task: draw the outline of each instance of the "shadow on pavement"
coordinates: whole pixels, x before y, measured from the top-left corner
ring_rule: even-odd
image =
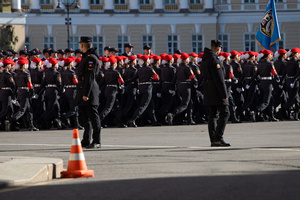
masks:
[[[300,171],[281,171],[277,172],[270,172],[262,174],[215,176],[183,177],[165,178],[134,179],[130,180],[96,181],[92,179],[81,179],[71,180],[54,185],[50,185],[27,187],[14,190],[0,190],[0,199],[10,200],[11,199],[20,199],[24,200],[41,199],[54,200],[65,199],[78,200],[93,199],[106,200],[110,199],[141,200],[154,200],[158,199],[169,200],[175,200],[179,199],[187,200],[191,199],[204,200],[216,200],[220,199],[225,200],[229,199],[240,200],[298,200],[300,195]]]

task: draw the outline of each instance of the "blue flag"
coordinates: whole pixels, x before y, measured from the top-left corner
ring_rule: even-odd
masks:
[[[265,49],[266,49],[270,50],[274,52],[278,50],[277,43],[280,39],[281,41],[280,31],[278,23],[276,11],[275,0],[269,0],[266,11],[265,10],[264,16],[260,25],[258,31],[256,35],[256,41]]]

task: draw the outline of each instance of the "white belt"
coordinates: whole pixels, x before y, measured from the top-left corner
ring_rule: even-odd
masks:
[[[76,85],[67,85],[64,87],[69,88],[76,88]]]
[[[109,87],[117,87],[119,86],[112,84],[110,84],[105,86]]]
[[[18,87],[18,89],[26,89],[26,90],[30,88],[26,87]]]
[[[152,84],[160,84],[160,82],[152,82]]]
[[[56,89],[57,85],[52,84],[48,84],[47,87],[55,87]]]
[[[232,80],[230,79],[224,79],[225,82],[232,82]]]
[[[34,87],[40,87],[42,85],[40,84],[34,84]]]
[[[288,76],[287,78],[293,79],[295,77],[293,76]]]
[[[251,79],[253,77],[245,77],[245,79]]]
[[[152,84],[152,82],[141,82],[143,83],[139,83],[139,85]]]
[[[261,80],[272,80],[272,77],[260,77]]]
[[[0,88],[3,90],[13,90],[9,87],[2,87],[4,88]]]

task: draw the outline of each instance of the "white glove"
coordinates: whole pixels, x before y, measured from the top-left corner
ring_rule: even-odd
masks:
[[[61,99],[60,98],[60,96],[57,96],[57,100]]]
[[[284,87],[281,85],[277,86],[281,89]]]
[[[33,99],[38,99],[39,96],[36,94],[33,96]]]
[[[275,82],[280,83],[280,79],[279,78],[275,80],[277,81]]]
[[[295,84],[293,83],[291,83],[290,86],[292,88],[294,88]]]
[[[250,88],[250,85],[247,84],[245,87],[247,90]]]
[[[65,88],[63,88],[63,93],[65,93]]]
[[[242,92],[242,88],[236,88],[236,90],[239,94],[240,93]]]
[[[140,92],[141,91],[137,90],[137,94],[140,94]]]
[[[10,101],[13,103],[11,104],[16,104],[18,102],[14,99]]]
[[[197,90],[196,89],[196,92],[198,95],[202,94],[201,91]]]
[[[161,98],[162,94],[161,96],[161,93],[157,93],[156,96],[159,98]]]
[[[238,84],[238,80],[236,79],[235,78],[234,84]]]
[[[169,92],[173,97],[175,95],[175,91],[173,90],[169,90]]]
[[[123,89],[126,87],[123,85],[122,85],[118,88]]]
[[[256,86],[256,90],[259,90],[259,88],[257,84]]]

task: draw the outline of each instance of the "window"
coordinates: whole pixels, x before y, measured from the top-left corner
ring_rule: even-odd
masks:
[[[124,46],[127,42],[128,44],[128,36],[118,36],[118,48],[120,55],[124,50]]]
[[[256,47],[255,34],[250,33],[246,33],[244,36],[244,51],[256,51]]]
[[[284,34],[281,34],[281,40],[278,41],[278,49],[285,49],[285,42],[284,37],[285,39]]]
[[[52,3],[51,0],[40,0],[40,5],[50,5]]]
[[[219,34],[218,38],[221,42],[222,40],[222,51],[227,52],[229,51],[229,43],[228,38],[229,38],[227,34]]]
[[[275,3],[283,3],[283,0],[275,0]]]
[[[165,0],[165,5],[172,5],[176,4],[176,0]]]
[[[124,5],[126,2],[126,0],[115,0],[115,5]]]
[[[21,0],[21,5],[27,5],[27,0]]]
[[[202,35],[192,35],[192,52],[198,53],[202,52],[203,46],[203,40]]]
[[[143,38],[143,46],[150,45],[148,46],[153,47],[153,37],[151,36],[144,35]]]
[[[174,54],[174,52],[177,48],[178,50],[178,36],[176,35],[168,35],[168,54]]]
[[[90,5],[100,5],[101,4],[101,0],[90,0]]]
[[[50,48],[54,49],[55,46],[54,37],[44,37],[44,48]]]
[[[25,48],[23,49],[31,49],[31,38],[29,37],[25,37]]]
[[[70,48],[71,48],[75,50],[75,49],[79,49],[80,48],[79,45],[79,37],[78,36],[74,36],[69,38],[70,42]]]
[[[190,0],[190,4],[192,5],[201,4],[201,0]]]
[[[94,36],[93,39],[93,47],[96,47],[98,51],[100,56],[104,55],[104,48],[103,37],[101,36]]]
[[[151,0],[139,0],[141,6],[142,5],[150,5],[151,4]]]
[[[244,3],[255,3],[255,0],[244,0]]]
[[[226,0],[217,0],[217,4],[227,4],[229,2]]]

